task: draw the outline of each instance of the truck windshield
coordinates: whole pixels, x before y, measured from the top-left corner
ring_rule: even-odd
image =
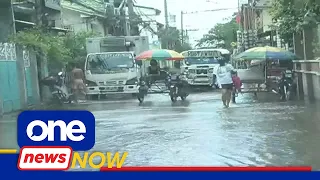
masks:
[[[92,73],[96,73],[100,74],[101,73],[105,73],[106,71],[110,71],[121,70],[130,68],[134,67],[134,63],[132,54],[128,53],[110,53],[106,54],[93,54],[88,56],[87,61],[87,67],[86,69],[91,71]]]
[[[218,60],[215,58],[190,58],[192,57],[188,58],[185,59],[186,63],[188,63],[188,65],[199,64],[218,64]]]

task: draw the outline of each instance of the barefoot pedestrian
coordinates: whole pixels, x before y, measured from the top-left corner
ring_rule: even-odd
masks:
[[[232,72],[234,69],[232,65],[227,63],[225,59],[223,58],[224,59],[219,59],[219,66],[217,72],[217,79],[222,89],[222,99],[221,97],[224,106],[227,108],[228,108],[231,100],[232,90],[233,92],[233,87]]]

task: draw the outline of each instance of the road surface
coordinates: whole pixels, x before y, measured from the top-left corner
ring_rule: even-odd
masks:
[[[96,143],[93,150],[108,151],[125,151],[129,153],[125,165],[136,166],[176,166],[180,165],[189,166],[237,166],[250,165],[254,166],[275,165],[281,166],[292,165],[311,165],[315,168],[320,169],[320,158],[319,154],[320,146],[320,116],[319,105],[314,104],[291,102],[279,102],[272,96],[261,95],[258,100],[249,95],[239,95],[238,104],[232,104],[229,109],[223,108],[220,98],[220,94],[216,92],[192,94],[188,97],[188,101],[172,103],[167,95],[154,95],[147,97],[143,104],[139,105],[136,99],[126,100],[114,100],[102,102],[95,102],[69,107],[69,109],[86,109],[92,111],[96,118]],[[16,128],[15,117],[5,116],[0,122],[0,147],[16,148]]]

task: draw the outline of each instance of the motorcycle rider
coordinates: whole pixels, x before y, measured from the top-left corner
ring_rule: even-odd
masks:
[[[281,99],[284,100],[285,100],[286,97],[285,90],[286,87],[290,89],[286,89],[293,92],[295,88],[295,83],[293,81],[294,78],[292,73],[291,70],[286,70],[281,73],[281,77],[278,83],[279,89],[279,94],[281,95]]]
[[[155,82],[160,76],[160,68],[157,61],[154,59],[153,58],[150,62],[150,66],[148,68],[148,85],[150,89],[151,84]]]

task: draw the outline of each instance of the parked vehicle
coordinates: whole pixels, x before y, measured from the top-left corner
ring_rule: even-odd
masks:
[[[49,87],[52,95],[52,98],[53,102],[58,104],[71,103],[72,101],[72,94],[68,93],[68,90],[66,85],[65,84],[65,79],[64,74],[63,72],[59,72],[56,76],[49,76],[41,80],[41,83]]]
[[[233,58],[233,63],[243,84],[241,92],[244,93],[253,93],[257,97],[257,93],[264,92],[274,92],[280,94],[282,99],[286,99],[286,95],[290,99],[292,94],[290,94],[294,88],[289,87],[293,85],[289,79],[283,79],[283,72],[287,72],[292,75],[292,71],[285,71],[292,69],[292,60],[298,58],[295,54],[277,47],[263,46],[265,47],[255,47],[247,50],[239,54]],[[233,93],[232,101],[235,102],[236,98],[235,93]]]
[[[123,36],[119,37],[109,36],[108,37],[94,38],[88,38],[86,45],[88,55],[84,66],[88,92],[88,96],[96,95],[99,99],[101,95],[118,94],[129,94],[136,95],[138,92],[138,79],[146,73],[145,69],[149,66],[148,62],[135,62],[135,55],[140,54],[140,53],[149,49],[148,37],[142,36]]]

